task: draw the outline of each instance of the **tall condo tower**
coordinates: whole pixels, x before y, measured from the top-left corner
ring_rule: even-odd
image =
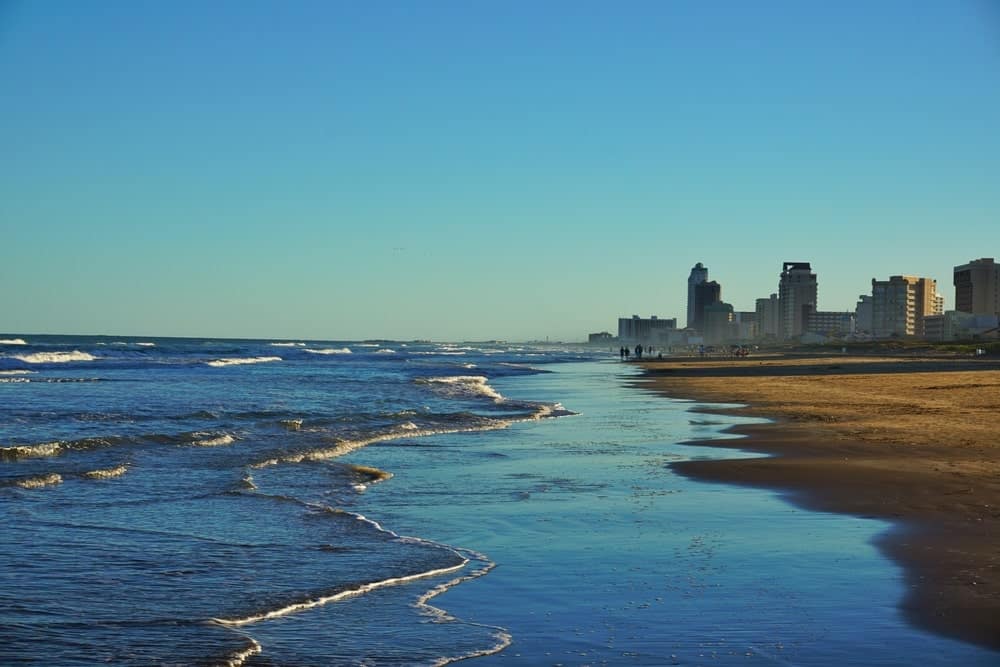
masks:
[[[695,328],[696,321],[700,320],[700,315],[697,311],[696,306],[696,296],[695,289],[697,285],[704,283],[708,281],[708,269],[699,261],[691,270],[688,280],[687,321],[686,323],[688,328]]]
[[[964,265],[954,267],[953,282],[955,289],[955,307],[957,311],[979,315],[1000,315],[1000,265],[996,264],[993,258],[981,258],[970,262]]]
[[[781,339],[796,338],[806,332],[806,323],[810,313],[816,311],[818,286],[817,277],[812,271],[809,262],[785,262],[780,277],[778,295],[780,315]]]

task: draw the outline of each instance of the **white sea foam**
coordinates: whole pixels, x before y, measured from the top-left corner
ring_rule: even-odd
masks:
[[[30,379],[22,377],[0,377],[0,384],[30,383],[31,381]]]
[[[309,353],[323,355],[350,354],[352,353],[351,349],[347,347],[341,348],[321,348],[317,349],[311,348],[306,348],[304,351]]]
[[[59,351],[55,352],[40,352],[23,355],[14,355],[12,357],[28,363],[62,363],[78,361],[92,361],[99,358],[85,352],[75,350],[70,352]]]
[[[50,473],[26,478],[16,481],[14,485],[27,489],[36,489],[56,485],[62,483],[63,479],[58,473]]]
[[[463,558],[462,562],[456,565],[398,577],[394,577],[362,584],[356,587],[347,589],[331,595],[312,598],[280,608],[242,618],[230,619],[212,618],[214,622],[228,627],[240,626],[284,616],[348,598],[359,596],[378,589],[445,574],[462,569],[469,561]]]
[[[129,468],[123,464],[112,468],[100,469],[91,471],[84,473],[84,477],[91,479],[112,479],[124,475]]]
[[[192,444],[203,447],[211,447],[229,445],[236,441],[236,438],[230,434],[223,434],[212,437],[194,440]],[[210,435],[198,433],[197,436],[206,435]]]
[[[488,384],[487,378],[483,376],[462,375],[464,376],[455,376],[424,378],[416,380],[417,383],[429,385],[440,393],[450,396],[482,396],[491,398],[496,402],[502,402],[505,398]]]
[[[207,362],[205,363],[209,366],[216,367],[224,367],[238,365],[243,365],[270,362],[282,361],[282,357],[272,356],[265,357],[237,358],[225,358]]]
[[[269,345],[276,347],[303,347],[307,344],[303,342],[273,342]]]
[[[412,422],[408,422],[401,424],[399,428],[406,431],[411,431],[419,429],[417,425]]]
[[[151,342],[136,342],[135,345],[142,347],[155,347],[156,345],[155,343]]]
[[[247,647],[234,652],[221,662],[221,667],[242,667],[247,659],[262,652],[262,647],[260,643],[251,637],[247,637],[249,643]]]
[[[27,345],[26,340],[19,338],[14,339],[0,339],[0,345]]]
[[[5,447],[0,447],[0,460],[13,460],[27,458],[32,458],[56,456],[60,454],[63,448],[63,443],[59,441],[44,443],[32,445],[24,445]]]
[[[396,351],[392,349],[384,348],[383,349],[379,349],[375,351],[375,354],[396,354]]]
[[[361,439],[340,441],[329,447],[298,452],[254,463],[249,467],[257,469],[287,463],[301,463],[305,461],[319,461],[340,457],[372,444],[404,438],[411,438],[442,434],[496,430],[505,429],[518,419],[495,419],[483,418],[480,422],[474,425],[450,428],[430,429],[411,428],[405,424],[386,432]]]
[[[26,370],[0,370],[0,376],[24,375],[37,373],[36,371]]]

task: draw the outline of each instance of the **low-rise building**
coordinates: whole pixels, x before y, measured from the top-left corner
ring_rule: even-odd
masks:
[[[817,311],[809,314],[807,321],[807,332],[818,334],[826,338],[843,338],[855,334],[856,322],[855,312],[847,311],[841,312],[837,311]]]
[[[671,332],[676,332],[677,318],[661,319],[654,315],[649,318],[641,318],[637,314],[629,318],[618,318],[618,339],[622,345],[648,344],[663,345],[670,344]]]
[[[977,315],[955,311],[947,311],[943,314],[924,317],[924,326],[925,336],[927,340],[939,342],[945,341],[968,340],[997,337],[998,327],[1000,327],[1000,318],[994,315]]]

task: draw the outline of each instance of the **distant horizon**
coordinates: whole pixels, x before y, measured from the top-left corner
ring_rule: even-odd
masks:
[[[872,279],[902,274],[933,278],[951,307],[951,268],[977,257],[1000,255],[1000,5],[988,0],[916,4],[902,0],[822,4],[777,0],[754,3],[637,0],[626,8],[565,2],[489,6],[441,0],[416,6],[331,3],[138,3],[110,0],[95,6],[66,0],[38,3],[14,0],[0,4],[0,133],[6,159],[0,161],[0,269],[2,326],[17,330],[211,332],[259,338],[276,329],[317,340],[334,331],[348,339],[372,337],[456,340],[576,340],[632,314],[685,317],[687,272],[699,260],[722,286],[721,298],[743,312],[775,290],[783,260],[809,261],[818,277],[820,310],[850,311]]]

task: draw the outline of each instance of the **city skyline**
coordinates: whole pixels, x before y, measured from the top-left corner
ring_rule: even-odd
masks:
[[[911,275],[933,278],[952,309],[951,268],[982,256],[1000,256],[1000,11],[988,1],[935,4],[849,2],[817,7],[789,1],[761,3],[636,3],[627,9],[563,3],[490,7],[448,3],[371,7],[304,2],[280,6],[239,3],[102,4],[8,2],[0,6],[0,134],[6,158],[0,162],[0,329],[11,332],[331,339],[577,339],[634,312],[686,319],[686,279],[693,264],[703,261],[737,311],[776,291],[782,261],[810,262],[818,277],[820,310],[851,310],[874,276]]]

